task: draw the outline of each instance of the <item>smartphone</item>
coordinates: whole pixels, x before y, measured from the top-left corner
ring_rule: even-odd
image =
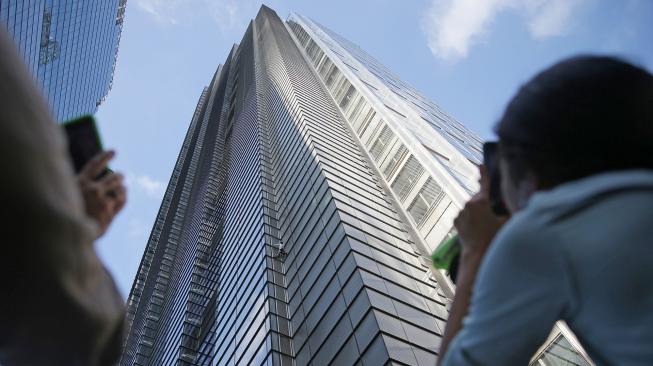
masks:
[[[501,193],[501,178],[498,163],[498,142],[487,142],[483,144],[483,152],[484,164],[490,181],[489,194],[489,198],[492,210],[498,216],[505,216],[509,213],[504,203]]]
[[[67,136],[69,153],[72,159],[75,172],[79,173],[84,166],[96,155],[103,151],[102,144],[94,118],[89,115],[85,115],[76,119],[68,121],[63,124],[64,129]],[[107,168],[95,179],[99,179],[104,176],[111,173],[111,169]]]

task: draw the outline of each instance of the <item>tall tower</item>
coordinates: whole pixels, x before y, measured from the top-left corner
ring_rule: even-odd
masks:
[[[54,116],[59,122],[85,114],[94,114],[111,88],[127,0],[105,0],[101,1],[67,0],[0,0],[0,26],[5,29],[14,40],[22,57],[38,83],[52,110]]]
[[[477,187],[476,176],[481,153],[481,140],[354,45],[304,17],[293,15],[285,23],[265,5],[200,96],[128,300],[128,333],[121,365],[315,365],[386,364],[435,365],[453,286],[441,272],[431,270],[426,256],[451,233],[453,218]]]

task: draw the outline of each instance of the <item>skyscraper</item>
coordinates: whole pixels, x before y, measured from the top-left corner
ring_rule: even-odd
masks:
[[[481,154],[481,140],[352,43],[304,17],[292,14],[286,23],[265,5],[201,94],[128,299],[128,333],[121,365],[214,365],[239,364],[265,365],[388,364],[434,365],[454,287],[442,273],[430,269],[427,255],[452,233],[452,220],[477,186],[476,176]]]
[[[94,114],[111,88],[127,0],[83,1],[79,0],[0,0],[0,25],[6,29],[15,42],[21,55],[41,88],[57,120],[62,121],[86,114]]]

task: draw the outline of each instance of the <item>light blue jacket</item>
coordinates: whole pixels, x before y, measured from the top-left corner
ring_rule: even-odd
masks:
[[[653,171],[641,170],[602,174],[563,185],[553,190],[535,194],[523,210],[512,218],[494,240],[480,268],[474,288],[469,313],[464,322],[464,327],[454,339],[445,357],[444,365],[525,365],[545,340],[556,320],[565,320],[597,365],[653,365]]]

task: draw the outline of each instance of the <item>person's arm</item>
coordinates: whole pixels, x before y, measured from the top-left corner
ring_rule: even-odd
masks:
[[[472,290],[478,269],[482,260],[482,254],[474,253],[461,253],[460,268],[458,273],[455,296],[451,306],[445,330],[441,344],[439,353],[442,355],[446,353],[450,343],[462,328],[464,318],[467,314],[470,302]],[[439,362],[442,362],[442,357]]]
[[[522,216],[513,218],[496,238],[482,262],[474,283],[468,313],[462,323],[462,327],[453,338],[443,355],[441,365],[526,365],[550,332],[555,322],[569,314],[571,300],[573,296],[571,281],[568,277],[569,269],[559,245],[559,240],[550,230]]]
[[[485,166],[481,164],[479,168],[480,176],[479,180],[480,190],[476,195],[469,200],[454,222],[462,249],[457,277],[456,292],[449,314],[446,327],[440,349],[440,354],[444,354],[452,340],[462,327],[462,322],[468,311],[472,290],[478,270],[488,247],[498,231],[507,221],[507,217],[497,217],[492,210],[489,199],[489,179]]]

